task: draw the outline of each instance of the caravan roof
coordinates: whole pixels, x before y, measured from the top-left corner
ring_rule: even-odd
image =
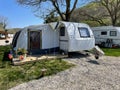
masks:
[[[66,28],[70,26],[71,25],[75,26],[76,28],[76,26],[79,27],[79,26],[82,27],[90,27],[88,25],[84,23],[80,23],[70,22],[58,21],[60,22],[53,22],[45,24],[35,25],[31,25],[24,28],[25,30],[25,28],[28,29],[29,28],[30,29],[34,29],[35,27],[35,30],[39,30],[40,28],[44,28],[44,27],[49,26],[54,30],[58,28],[60,25],[64,25]],[[22,30],[23,30],[23,29],[22,28]],[[41,26],[42,26],[42,27],[41,27]]]
[[[92,30],[119,30],[120,32],[120,27],[112,26],[100,26],[98,27],[92,27]]]

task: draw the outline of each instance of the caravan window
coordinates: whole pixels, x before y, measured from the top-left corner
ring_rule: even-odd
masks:
[[[65,36],[65,27],[61,27],[60,30],[60,36]]]
[[[101,35],[107,35],[107,31],[103,31],[102,30]]]
[[[117,36],[117,32],[115,31],[110,31],[110,36]]]
[[[80,35],[80,37],[87,38],[85,37],[90,37],[90,34],[88,29],[86,28],[79,28],[81,27],[78,28]]]

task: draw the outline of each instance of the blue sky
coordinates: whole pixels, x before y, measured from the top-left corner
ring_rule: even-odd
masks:
[[[31,8],[29,8],[22,6],[18,5],[18,3],[16,3],[16,0],[0,0],[0,16],[3,16],[8,18],[9,25],[7,26],[10,28],[18,28],[16,27],[20,28],[18,27],[22,28],[26,26],[33,25],[35,25],[43,23],[43,20],[35,16],[32,11]]]

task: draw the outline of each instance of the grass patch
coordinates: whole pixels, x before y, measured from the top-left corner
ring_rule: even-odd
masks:
[[[74,65],[62,60],[44,60],[36,62],[34,62],[32,63],[19,66],[13,66],[12,67],[11,62],[7,57],[7,55],[10,49],[10,46],[0,46],[0,90],[7,90],[7,89],[17,85],[21,83],[26,82],[31,80],[40,78],[44,76],[47,76],[58,73],[59,72],[67,69],[73,66],[74,66]],[[42,69],[46,69],[46,71],[43,75],[42,70]]]
[[[105,53],[105,55],[110,56],[116,56],[116,57],[120,56],[120,48],[101,48]]]

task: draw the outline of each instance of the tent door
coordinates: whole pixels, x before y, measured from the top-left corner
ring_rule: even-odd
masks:
[[[40,50],[41,48],[42,42],[41,38],[42,34],[41,31],[29,31],[29,40],[28,44],[29,42],[28,48],[29,46],[29,50]]]

